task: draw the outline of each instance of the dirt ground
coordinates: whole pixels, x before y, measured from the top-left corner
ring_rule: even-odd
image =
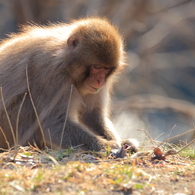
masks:
[[[0,154],[0,194],[8,195],[15,194],[27,194],[31,195],[38,194],[58,194],[75,195],[80,194],[93,195],[125,195],[129,194],[138,195],[147,195],[151,194],[156,195],[195,195],[195,160],[188,157],[181,156],[180,154],[168,156],[163,160],[158,161],[154,160],[151,160],[151,153],[145,152],[134,157],[131,155],[124,158],[115,159],[111,158],[108,153],[103,153],[83,152],[79,151],[79,152],[70,153],[66,151],[60,152],[47,152],[36,151],[31,148],[22,148],[16,153],[13,160],[14,152],[5,152]],[[190,150],[194,154],[194,148]]]

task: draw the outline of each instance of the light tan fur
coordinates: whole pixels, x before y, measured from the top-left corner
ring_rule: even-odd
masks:
[[[1,42],[0,49],[0,81],[6,106],[14,131],[16,130],[16,122],[19,108],[25,93],[27,93],[25,100],[20,113],[18,129],[18,144],[23,145],[36,143],[41,148],[45,147],[42,136],[29,95],[27,84],[30,86],[30,91],[40,120],[47,146],[51,147],[59,148],[62,135],[62,148],[83,144],[81,148],[92,150],[99,150],[106,145],[113,146],[118,146],[119,138],[109,118],[110,104],[110,93],[116,76],[125,66],[125,55],[122,37],[116,28],[105,19],[94,17],[73,21],[71,24],[55,24],[48,26],[40,26],[32,25],[24,27],[19,33],[13,35]],[[105,84],[93,94],[89,93],[84,86],[87,78],[90,74],[91,68],[94,64],[104,68],[109,68],[109,72],[105,77]],[[11,146],[14,145],[13,139],[1,98],[0,103],[0,126],[3,130]],[[0,131],[0,147],[3,148],[7,147],[4,137]],[[70,105],[68,105],[72,84],[73,88]],[[66,116],[68,115],[63,135],[62,131]],[[27,77],[30,82],[27,83]]]

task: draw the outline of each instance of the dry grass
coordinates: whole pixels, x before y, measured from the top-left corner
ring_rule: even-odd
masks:
[[[89,152],[71,149],[60,151],[47,150],[41,151],[31,146],[29,147],[20,147],[17,153],[13,149],[13,151],[4,152],[0,154],[0,194],[74,194],[173,194],[178,193],[191,194],[195,194],[195,188],[193,182],[195,179],[195,150],[191,148],[185,149],[179,154],[166,157],[166,160],[156,163],[155,161],[151,162],[151,157],[154,155],[152,147],[143,147],[139,153],[135,155],[128,154],[126,158],[122,159],[115,159],[111,158],[109,149],[102,152]],[[179,150],[175,146],[174,150]]]

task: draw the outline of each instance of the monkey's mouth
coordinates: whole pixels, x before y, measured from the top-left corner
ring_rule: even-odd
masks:
[[[88,83],[86,83],[88,86],[94,90],[94,92],[92,92],[91,90],[89,91],[93,93],[97,93],[99,89],[100,88],[96,88],[91,85]]]

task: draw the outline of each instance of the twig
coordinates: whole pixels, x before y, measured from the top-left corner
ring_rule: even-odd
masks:
[[[149,132],[143,129],[137,129],[137,131],[143,131],[148,139],[151,143],[151,144],[156,145],[149,133]]]
[[[63,138],[66,125],[67,118],[68,116],[70,104],[72,95],[73,85],[71,85],[70,92],[70,94],[67,107],[67,111],[65,117],[64,125],[62,131],[60,143],[59,149],[61,149]]]
[[[16,183],[14,180],[10,182],[9,181],[9,185],[22,192],[22,193],[26,193],[26,190],[22,187],[17,184]]]
[[[4,138],[9,150],[11,149],[10,146],[10,145],[4,132],[2,128],[0,126],[0,130]]]
[[[27,93],[25,93],[20,106],[18,112],[16,122],[16,140],[18,146],[18,134],[19,122],[19,118],[23,104],[25,100]]]
[[[191,142],[186,145],[181,149],[179,151],[178,150],[176,154],[179,153],[186,148],[195,142],[195,140],[194,138]]]
[[[86,144],[82,144],[72,147],[72,149],[75,149],[85,145]]]
[[[145,95],[136,95],[124,101],[114,103],[114,109],[117,110],[123,109],[126,110],[130,110],[128,109],[135,110],[141,110],[143,111],[145,109],[166,109],[168,108],[174,111],[191,117],[194,118],[195,114],[195,104],[189,102],[184,100],[180,100],[163,96],[149,94]]]
[[[35,142],[35,147],[32,148],[35,148],[36,146],[36,151],[40,152],[40,153],[45,155],[54,162],[55,165],[60,166],[60,165],[56,159],[50,155],[43,151],[39,149],[39,148],[36,144]]]
[[[178,151],[172,150],[169,151],[165,154],[166,156],[171,155],[175,155],[179,153],[186,148],[192,144],[195,143],[195,139],[193,139],[193,140]],[[167,139],[162,142],[157,146],[158,148],[164,144],[165,143],[173,139],[184,135],[193,131],[195,131],[195,129],[190,129],[192,130],[189,130],[183,133]],[[147,130],[140,129],[136,129],[139,131],[143,131],[146,135],[148,139],[149,139],[152,144],[156,145],[148,132],[145,131]],[[175,128],[175,125],[174,126]]]
[[[10,118],[7,111],[4,98],[3,95],[2,87],[0,87],[1,96],[2,102],[6,116],[10,127],[13,139],[14,143],[14,146],[16,146],[16,139],[13,128],[11,122]]]
[[[20,148],[20,146],[18,144],[17,147],[16,146],[13,154],[13,159],[15,163],[15,161],[16,157]]]
[[[173,131],[176,126],[176,123],[172,128],[168,136],[169,138],[170,136],[171,135]]]
[[[162,136],[165,132],[163,132],[155,138],[155,140],[159,140],[157,139]]]
[[[177,4],[167,7],[161,9],[161,10],[153,12],[152,15],[158,14],[169,11],[170,10],[176,7],[179,7],[180,6],[191,2],[191,0],[185,0],[187,1],[180,2]]]
[[[195,131],[195,129],[190,129],[192,130],[189,130],[181,134],[175,136],[167,139],[160,143],[158,147],[159,147],[164,144],[164,143],[176,138],[184,135],[193,131]]]
[[[39,127],[42,135],[44,146],[45,148],[46,146],[46,142],[43,130],[41,125],[37,111],[34,103],[30,89],[29,81],[28,74],[28,70],[26,65],[26,72],[27,86],[29,94],[30,99],[35,113]]]
[[[48,132],[50,143],[51,149],[53,150],[52,142],[51,137],[50,130],[48,128]]]

